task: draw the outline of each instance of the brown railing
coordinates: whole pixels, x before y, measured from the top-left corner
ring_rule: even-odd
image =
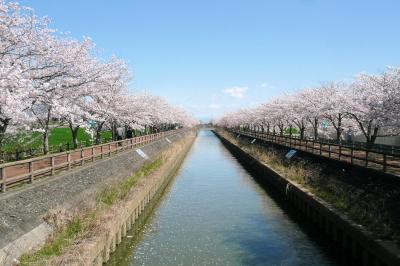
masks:
[[[399,176],[400,174],[400,156],[397,154],[393,154],[381,153],[373,150],[363,149],[357,149],[352,146],[348,146],[332,143],[321,142],[313,140],[296,138],[286,136],[282,136],[274,134],[270,134],[259,132],[252,132],[240,130],[231,130],[231,132],[276,144],[322,156],[356,165],[381,171]]]
[[[0,191],[5,192],[8,187],[14,186],[23,183],[32,183],[36,179],[42,178],[47,176],[51,176],[61,171],[68,170],[77,166],[83,166],[86,162],[93,161],[104,158],[128,149],[133,149],[133,148],[168,136],[182,131],[182,129],[178,130],[173,130],[117,141],[107,143],[59,153],[47,155],[19,161],[2,164],[0,164]]]

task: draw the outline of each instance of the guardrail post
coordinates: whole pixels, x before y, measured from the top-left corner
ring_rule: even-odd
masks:
[[[368,167],[368,158],[369,152],[367,149],[366,153],[365,162],[365,167]]]
[[[55,160],[53,155],[51,158],[51,175],[54,175],[55,173]]]
[[[329,158],[331,158],[331,145],[329,142],[328,146],[329,152],[328,150]]]
[[[0,180],[2,181],[1,188],[1,192],[6,192],[6,183],[5,168],[0,168]]]
[[[95,149],[96,148],[92,147],[92,162],[94,162],[95,158]]]
[[[101,155],[101,159],[105,158],[104,157],[103,150],[103,145],[101,145],[100,148]]]
[[[342,147],[339,143],[339,153],[338,157],[339,155],[339,160],[341,160],[341,153]]]
[[[111,143],[109,143],[108,146],[108,152],[110,158],[111,155]]]
[[[31,160],[28,164],[29,178],[29,182],[32,183],[33,183],[34,179],[33,174],[33,163]]]
[[[320,141],[319,145],[320,143],[319,154],[322,155],[322,144]]]

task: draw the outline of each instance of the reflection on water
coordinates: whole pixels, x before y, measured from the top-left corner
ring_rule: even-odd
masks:
[[[200,131],[199,135],[175,180],[156,207],[154,213],[147,217],[143,227],[137,228],[137,233],[129,232],[137,237],[126,239],[113,256],[108,265],[335,265],[328,247],[308,233],[308,229],[294,221],[282,205],[278,203],[262,188],[252,178],[222,145],[211,131]]]

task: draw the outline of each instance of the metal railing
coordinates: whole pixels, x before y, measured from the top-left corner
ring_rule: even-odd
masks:
[[[121,151],[134,148],[147,143],[152,142],[182,131],[184,129],[180,129],[176,130],[173,130],[117,141],[107,143],[59,153],[52,154],[14,162],[0,164],[0,191],[5,192],[8,187],[15,186],[24,183],[33,183],[35,179],[42,178],[48,176],[52,176],[61,171],[69,170],[74,167],[78,166],[82,166],[87,162],[91,161],[92,162],[98,159],[102,159],[106,156],[108,157]]]
[[[241,130],[235,130],[231,129],[230,131],[238,134],[273,143],[295,149],[326,157],[351,164],[373,169],[396,175],[400,175],[400,154],[392,148],[390,152],[381,152],[376,149],[368,149],[366,146],[360,147],[353,145],[343,145],[335,143],[305,139],[295,138],[287,136],[282,136],[274,134],[268,134],[264,132],[253,132]]]

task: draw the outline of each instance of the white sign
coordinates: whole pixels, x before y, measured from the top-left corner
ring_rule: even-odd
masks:
[[[140,149],[136,149],[136,151],[142,158],[146,159],[150,158]]]
[[[291,159],[296,153],[297,151],[292,149],[292,150],[289,151],[285,156],[287,159]]]
[[[169,143],[172,143],[171,140],[170,140],[167,138],[164,139]]]
[[[251,144],[255,143],[256,139],[253,139],[251,142]]]

